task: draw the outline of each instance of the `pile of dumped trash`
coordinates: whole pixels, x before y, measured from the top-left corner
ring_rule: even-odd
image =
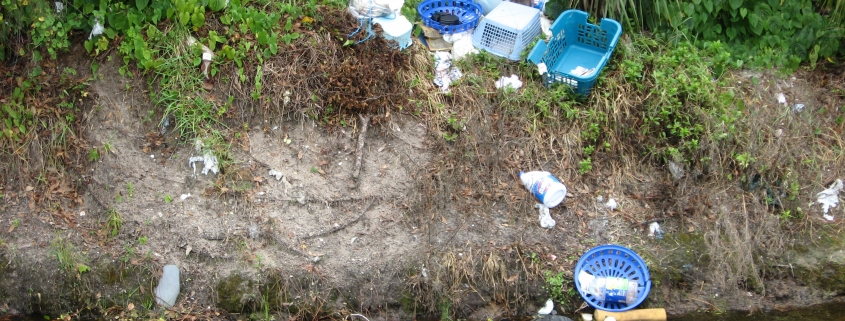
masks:
[[[401,0],[350,0],[349,12],[359,20],[359,27],[351,36],[362,30],[367,30],[365,41],[373,35],[372,24],[379,24],[382,29],[381,36],[387,40],[395,42],[395,48],[402,50],[413,45],[416,39],[436,57],[436,74],[433,80],[443,93],[448,93],[452,84],[460,78],[461,73],[451,62],[480,51],[513,61],[527,60],[537,66],[537,71],[543,80],[543,85],[565,84],[580,96],[588,96],[602,70],[609,60],[622,33],[622,26],[615,20],[603,18],[598,26],[588,21],[588,13],[573,8],[558,14],[553,23],[546,15],[545,0],[449,0],[424,0],[417,6],[416,27],[404,16],[400,14]],[[523,84],[516,74],[494,80],[495,88],[514,91],[519,89]],[[544,39],[535,42],[540,36]]]

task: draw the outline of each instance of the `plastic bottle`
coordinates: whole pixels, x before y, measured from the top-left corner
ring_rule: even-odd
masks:
[[[551,173],[542,171],[533,171],[531,172],[520,172],[519,177],[525,187],[541,202],[548,208],[553,208],[562,202],[566,196],[567,190],[564,184],[563,184],[555,177]]]
[[[581,271],[578,278],[582,291],[593,296],[599,301],[611,303],[620,303],[633,304],[637,299],[639,290],[637,281],[625,278],[614,277],[594,276],[582,271]]]

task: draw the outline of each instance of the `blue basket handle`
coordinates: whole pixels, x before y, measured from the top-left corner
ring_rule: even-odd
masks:
[[[608,44],[608,52],[612,51],[615,47],[620,37],[622,32],[622,28],[620,24],[615,20],[606,18],[602,18],[600,28],[608,33],[608,37],[611,37],[611,43]]]
[[[544,40],[539,40],[535,46],[531,51],[527,58],[527,60],[535,64],[536,65],[540,63],[547,50],[547,44]]]
[[[554,22],[550,28],[553,35],[557,35],[558,33],[563,32],[567,24],[574,21],[575,22],[585,24],[587,23],[587,18],[589,14],[583,11],[575,9],[570,9],[560,14]]]

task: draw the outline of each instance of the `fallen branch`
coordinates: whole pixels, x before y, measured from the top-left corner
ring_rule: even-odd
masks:
[[[358,217],[342,225],[335,227],[328,231],[321,233],[313,235],[306,236],[301,239],[306,240],[318,237],[322,237],[326,235],[332,234],[348,227],[356,223],[363,217],[377,199],[373,198],[369,203],[362,211]]]
[[[356,159],[352,173],[352,177],[355,181],[353,188],[357,187],[361,168],[362,164],[363,153],[365,141],[365,136],[370,120],[370,116],[365,116],[359,115],[359,119],[361,124],[361,128],[358,139],[358,145],[356,151]]]

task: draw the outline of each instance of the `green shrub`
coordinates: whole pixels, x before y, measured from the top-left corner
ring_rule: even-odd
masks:
[[[794,0],[790,1],[772,0],[686,0],[682,5],[682,10],[685,17],[682,27],[688,29],[690,34],[701,40],[712,41],[720,41],[728,44],[733,56],[755,67],[784,67],[788,70],[795,70],[801,62],[809,62],[814,65],[818,59],[830,57],[840,51],[839,44],[843,36],[843,31],[817,12],[810,0]]]

